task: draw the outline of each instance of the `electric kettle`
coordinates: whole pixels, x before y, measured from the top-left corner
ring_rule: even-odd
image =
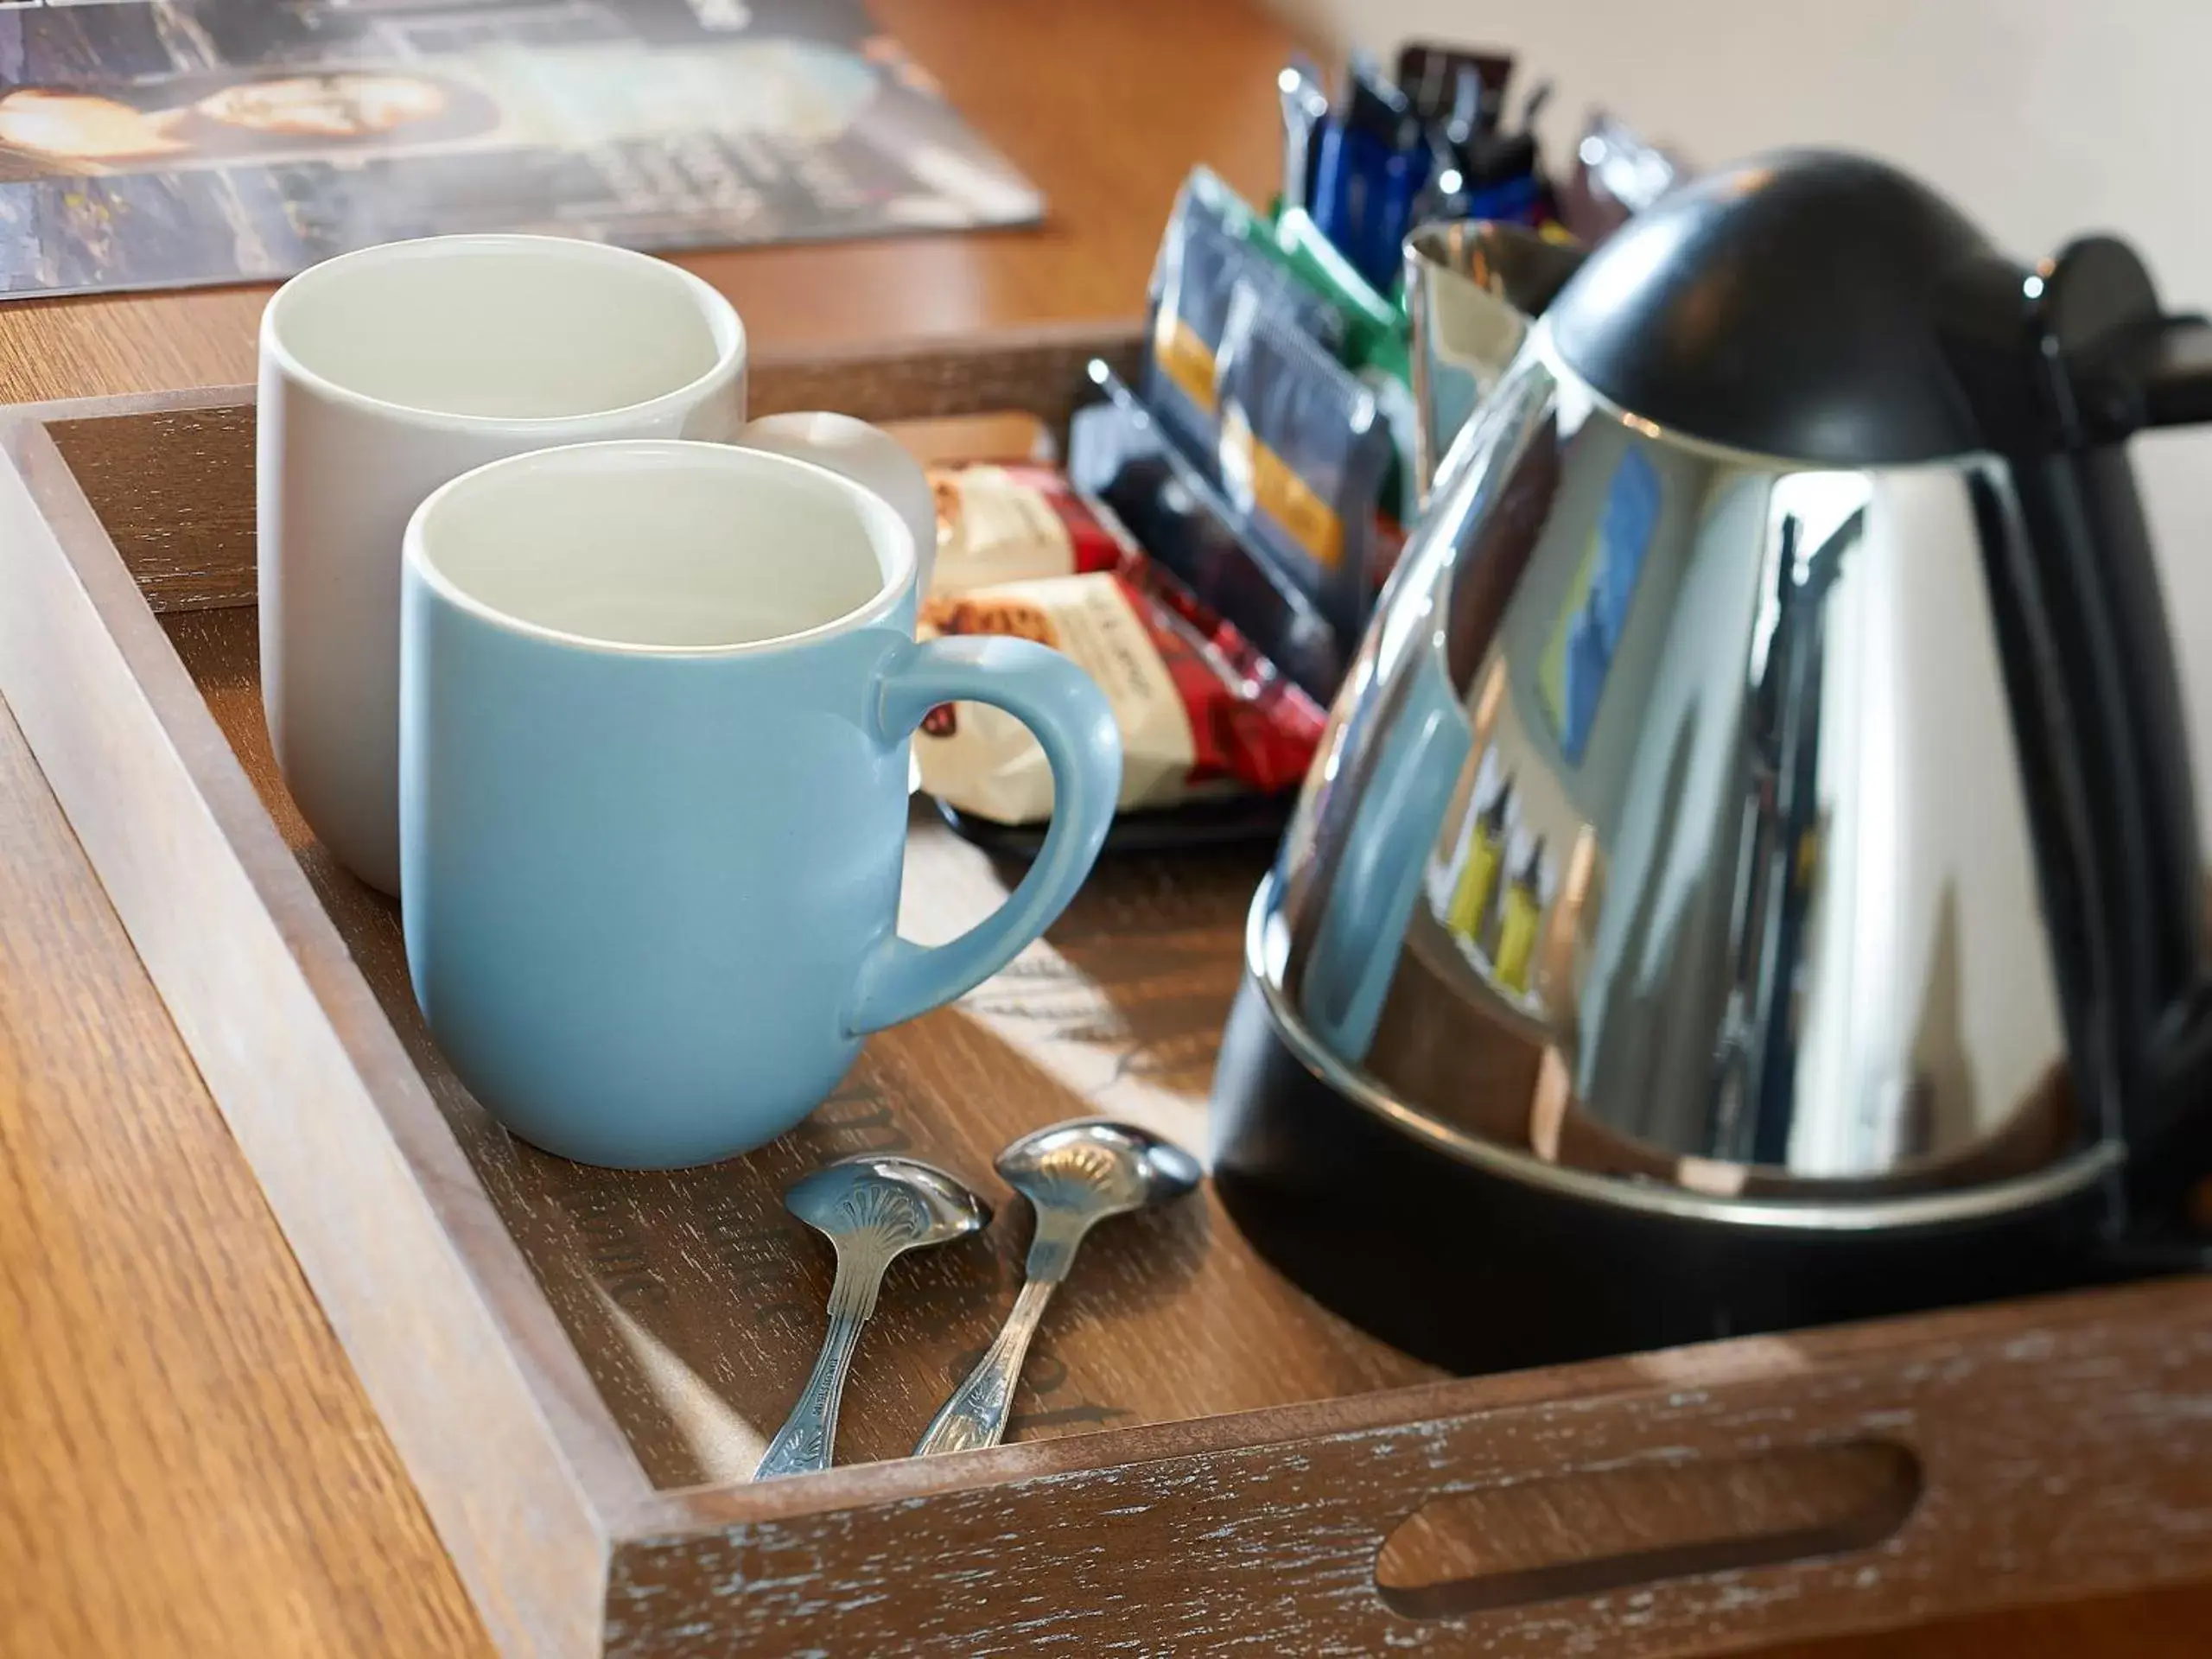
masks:
[[[1246,969],[1214,1085],[1214,1166],[1230,1213],[1266,1253],[1324,1300],[1401,1346],[1462,1370],[1545,1363],[2201,1265],[2188,1214],[2212,1159],[2212,1014],[2194,800],[2171,647],[2125,442],[2139,429],[2212,420],[2212,327],[2162,313],[2141,262],[2118,240],[2086,238],[2033,269],[2007,260],[1937,194],[1878,162],[1799,151],[1755,160],[1674,193],[1588,256],[1452,443],[1338,698],[1278,859],[1250,910]]]

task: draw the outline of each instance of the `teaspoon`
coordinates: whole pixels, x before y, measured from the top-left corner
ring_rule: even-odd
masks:
[[[941,1243],[981,1230],[991,1215],[983,1201],[950,1175],[918,1160],[895,1157],[861,1157],[835,1162],[794,1184],[785,1195],[786,1209],[830,1239],[837,1262],[828,1304],[830,1323],[816,1363],[791,1414],[769,1445],[754,1476],[760,1479],[826,1469],[831,1464],[841,1395],[861,1332],[874,1311],[881,1279],[892,1261],[907,1250]]]
[[[1007,1185],[1030,1200],[1036,1227],[1027,1259],[1027,1279],[1003,1326],[982,1358],[938,1413],[915,1448],[918,1457],[996,1445],[1005,1434],[1015,1381],[1052,1294],[1068,1273],[1076,1250],[1090,1228],[1101,1220],[1173,1201],[1193,1190],[1203,1175],[1198,1161],[1177,1146],[1135,1126],[1086,1120],[1054,1126],[1016,1140],[999,1155],[995,1166]]]

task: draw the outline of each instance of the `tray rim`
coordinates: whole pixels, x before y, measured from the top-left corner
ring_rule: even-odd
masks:
[[[2212,1332],[2212,1283],[2183,1279],[1479,1377],[1465,1378],[1007,1446],[954,1459],[849,1465],[792,1482],[653,1489],[516,1243],[504,1224],[73,472],[47,428],[58,423],[250,405],[251,386],[42,403],[0,410],[0,524],[32,531],[0,553],[28,617],[45,617],[48,637],[31,646],[0,617],[0,684],[150,974],[167,944],[145,938],[144,902],[126,903],[134,860],[124,826],[93,827],[101,757],[119,747],[162,761],[162,791],[200,814],[193,838],[228,857],[219,878],[250,897],[264,966],[289,967],[362,1096],[372,1141],[423,1205],[423,1245],[445,1256],[444,1317],[490,1325],[503,1355],[471,1363],[504,1372],[544,1457],[537,1497],[571,1531],[573,1564],[596,1557],[589,1588],[549,1624],[514,1607],[500,1618],[504,1544],[452,1493],[437,1491],[417,1459],[445,1452],[414,1446],[388,1401],[401,1386],[372,1360],[300,1192],[280,1200],[259,1151],[247,1153],[280,1223],[499,1639],[562,1650],[594,1651],[611,1567],[625,1547],[662,1548],[686,1535],[760,1527],[993,1489],[1060,1486],[1134,1468],[1343,1440],[1531,1408],[1587,1408],[1678,1392],[1686,1376],[1712,1387],[1827,1372],[1928,1349],[1960,1351],[2033,1331],[2082,1331],[2117,1319]],[[1126,327],[992,334],[986,340],[1126,339]],[[274,1124],[242,1123],[233,1092],[209,1085],[244,1147]],[[168,983],[155,982],[205,1075],[211,1066]],[[395,1079],[407,1116],[395,1124],[383,1104]],[[842,353],[856,363],[896,353],[898,346]],[[810,364],[840,353],[762,353]]]
[[[65,416],[48,404],[38,418],[0,426],[0,453],[13,465],[0,484],[18,493],[12,548],[0,545],[18,595],[36,585],[49,635],[35,663],[47,672],[10,676],[4,692],[108,895],[257,1178],[287,1240],[422,1491],[442,1539],[467,1577],[479,1553],[499,1548],[454,1491],[440,1503],[416,1462],[468,1448],[428,1445],[403,1406],[410,1383],[360,1326],[376,1299],[346,1285],[337,1243],[307,1215],[311,1172],[276,1170],[276,1092],[290,1073],[313,1082],[316,1130],[351,1135],[350,1150],[387,1204],[378,1254],[403,1226],[419,1258],[409,1293],[423,1304],[423,1325],[481,1335],[493,1357],[470,1356],[469,1382],[491,1391],[508,1432],[534,1441],[537,1477],[554,1476],[531,1499],[573,1539],[609,1501],[626,1509],[646,1490],[643,1475],[535,1280],[347,956],[344,946],[45,425]],[[72,772],[99,759],[87,752],[103,720],[142,764],[154,759],[160,772],[133,780],[173,811],[226,894],[194,906],[244,918],[251,937],[232,943],[235,974],[260,981],[307,1020],[286,1021],[283,1055],[257,1056],[280,1079],[226,1078],[223,1031],[206,1029],[162,968],[188,947],[175,925],[131,888],[158,879],[118,825],[101,823],[92,781]],[[182,404],[133,397],[120,413],[207,406],[198,393]],[[94,418],[113,406],[99,399],[59,409]],[[382,1102],[397,1088],[405,1116],[395,1123]],[[526,1619],[515,1637],[560,1638]],[[353,1099],[341,1103],[321,1091],[334,1084]],[[495,1306],[493,1282],[511,1299]]]

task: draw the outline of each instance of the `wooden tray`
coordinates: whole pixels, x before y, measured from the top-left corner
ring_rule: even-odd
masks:
[[[624,1174],[575,1166],[514,1143],[460,1089],[427,1039],[407,992],[396,911],[336,869],[307,834],[270,762],[256,683],[251,394],[232,391],[16,410],[0,426],[0,687],[38,755],[500,1644],[512,1653],[982,1655],[1020,1651],[1680,1655],[2212,1573],[2212,1285],[2176,1282],[1476,1380],[1445,1380],[1325,1313],[1258,1261],[1211,1200],[1101,1230],[1045,1331],[1006,1447],[923,1462],[900,1457],[1008,1305],[1027,1221],[988,1173],[992,1153],[1020,1129],[1091,1110],[1136,1118],[1199,1147],[1214,1035],[1234,984],[1251,855],[1122,861],[1103,868],[1049,940],[961,1005],[878,1038],[839,1095],[792,1135],[741,1161],[677,1174]],[[988,1237],[900,1263],[860,1355],[834,1471],[759,1486],[745,1477],[795,1393],[822,1330],[829,1252],[779,1209],[783,1186],[830,1156],[897,1147],[942,1161],[1002,1202]],[[1059,423],[1094,350],[1128,363],[1135,336],[1122,329],[757,365],[756,409],[834,406],[880,420],[1020,407]],[[919,817],[907,868],[907,931],[943,937],[996,898],[1009,874]]]

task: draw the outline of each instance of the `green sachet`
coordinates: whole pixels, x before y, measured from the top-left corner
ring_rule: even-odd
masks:
[[[1242,240],[1263,249],[1337,310],[1344,323],[1344,360],[1355,372],[1372,370],[1402,385],[1410,384],[1410,360],[1406,321],[1402,309],[1369,284],[1300,209],[1287,210],[1272,224],[1210,169],[1202,166],[1192,168],[1183,190],[1204,200],[1217,222]]]

